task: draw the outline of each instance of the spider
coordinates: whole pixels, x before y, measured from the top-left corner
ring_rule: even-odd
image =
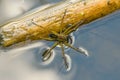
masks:
[[[52,51],[55,47],[59,45],[61,47],[63,60],[64,60],[65,67],[68,68],[69,67],[68,64],[65,54],[64,50],[64,46],[66,46],[73,49],[74,50],[83,54],[87,56],[89,55],[87,54],[83,51],[79,50],[81,49],[76,48],[69,43],[70,40],[72,43],[72,39],[70,35],[69,34],[76,30],[79,26],[80,25],[83,23],[83,20],[78,22],[77,23],[72,25],[73,24],[68,24],[67,27],[68,28],[64,30],[60,29],[60,31],[58,33],[54,31],[51,31],[52,33],[48,35],[50,37],[48,38],[43,39],[49,41],[54,41],[54,44],[49,48],[51,49],[47,49],[43,52],[42,56],[42,60],[45,61],[47,61],[50,57],[52,53]],[[64,18],[66,14],[67,10],[65,8],[65,11],[61,21],[61,25],[59,26],[62,26]],[[36,23],[32,22],[33,23],[38,26]]]

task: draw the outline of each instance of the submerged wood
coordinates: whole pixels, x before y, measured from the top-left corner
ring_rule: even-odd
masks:
[[[66,29],[64,28],[69,24],[74,24],[78,22],[82,21],[84,22],[80,25],[86,24],[92,21],[102,17],[111,13],[115,11],[120,9],[120,0],[86,0],[82,1],[78,0],[70,0],[68,1],[59,3],[54,6],[50,7],[40,11],[34,12],[30,14],[17,19],[17,20],[10,22],[6,24],[0,28],[0,35],[1,39],[0,40],[2,45],[6,47],[14,44],[20,42],[28,40],[39,40],[43,39],[44,41],[44,38],[48,38],[50,33],[52,33],[51,31],[59,32],[61,28],[62,29]],[[64,14],[66,10],[66,14],[65,16],[64,16]],[[64,20],[62,20],[63,16],[65,17],[64,18]],[[63,21],[63,22],[61,26],[61,21]]]

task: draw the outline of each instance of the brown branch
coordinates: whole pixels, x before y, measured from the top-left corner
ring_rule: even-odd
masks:
[[[80,21],[84,21],[83,22],[81,25],[88,23],[99,18],[109,14],[115,11],[120,9],[120,0],[88,0],[82,1],[76,0],[76,2],[65,2],[58,4],[55,6],[48,8],[44,10],[33,13],[18,19],[13,22],[11,22],[3,26],[2,27],[0,30],[1,38],[2,36],[2,41],[1,41],[3,46],[9,46],[16,43],[24,41],[29,39],[32,40],[36,40],[45,39],[49,37],[49,33],[50,35],[52,30],[53,31],[59,32],[61,28],[64,29],[69,24],[74,24]],[[64,16],[64,19],[63,20],[62,26],[59,25],[61,25],[61,21],[63,17]],[[65,17],[64,15],[64,14],[66,10],[66,14]]]

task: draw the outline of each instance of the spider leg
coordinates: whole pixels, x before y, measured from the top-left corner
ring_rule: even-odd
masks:
[[[54,35],[58,36],[60,34],[56,32],[54,32],[56,31],[51,31]]]
[[[66,69],[68,68],[68,64],[66,58],[64,51],[64,48],[62,43],[60,44],[62,52],[62,56],[64,60],[64,62]]]
[[[42,26],[34,22],[32,18],[31,23],[37,26],[42,28],[43,30],[44,28]]]
[[[54,39],[50,38],[40,38],[47,41],[54,41]]]
[[[65,45],[69,47],[78,52],[86,56],[88,56],[88,54],[84,52],[77,48],[76,48],[70,44],[66,42],[64,42]]]
[[[73,42],[73,41],[70,35],[68,35],[67,39],[67,43],[68,43],[72,44]]]
[[[0,45],[2,45],[2,43],[3,39],[1,33],[0,35]]]
[[[47,61],[51,56],[52,52],[49,52],[48,54],[49,49],[48,49],[44,51],[42,55],[42,61]]]
[[[60,27],[62,27],[63,23],[67,10],[68,9],[65,9],[64,14],[61,20]],[[60,28],[60,33],[62,33],[62,28]]]
[[[45,61],[49,59],[51,55],[51,51],[59,44],[57,41],[56,44],[55,42],[51,48],[46,50],[46,51],[43,52],[42,56],[42,60]]]
[[[78,22],[77,23],[70,26],[66,29],[63,33],[67,35],[68,34],[69,34],[77,29],[84,21],[84,20]]]

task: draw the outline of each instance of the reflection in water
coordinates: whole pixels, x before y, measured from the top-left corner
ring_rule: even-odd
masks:
[[[36,69],[31,66],[26,61],[25,63],[25,59],[23,60],[22,60],[17,57],[18,58],[10,61],[6,61],[6,59],[9,57],[7,57],[3,59],[0,59],[1,60],[3,61],[0,61],[0,80],[61,80],[60,77],[61,76],[58,76],[56,72],[53,70],[49,69],[47,70],[48,69],[44,70],[40,69]],[[26,60],[30,58],[29,56]]]
[[[67,60],[68,66],[67,71],[70,71],[72,66],[72,62],[70,56],[66,54],[65,55]]]
[[[59,59],[62,56],[60,55],[61,56],[56,55],[58,61],[60,62],[58,63],[57,64],[55,59],[54,61],[55,56],[54,58],[55,55],[52,56],[50,60],[49,58],[49,61],[45,62],[40,61],[42,58],[41,59],[42,51],[44,48],[48,48],[48,46],[46,42],[35,42],[37,43],[33,43],[29,45],[23,46],[25,47],[20,47],[18,48],[5,51],[3,49],[1,52],[2,55],[0,57],[0,80],[7,80],[5,79],[14,80],[40,80],[38,79],[45,80],[63,80],[61,76],[63,76],[62,71],[65,72],[66,76],[68,76],[70,77],[64,77],[64,79],[68,79],[70,80],[69,78],[73,76],[73,74],[74,70],[71,70],[69,74],[69,72],[66,73],[66,71],[64,67],[64,65],[61,65],[63,60],[61,59],[63,58]],[[67,54],[66,56],[68,60],[67,60],[69,63],[69,68],[67,70],[68,72],[71,68],[71,60],[69,56]],[[55,66],[57,65],[62,67],[60,71],[60,67]],[[58,53],[56,54],[61,54],[61,53],[56,51]],[[53,51],[54,53],[55,54],[55,51]],[[5,66],[10,66],[8,67]],[[37,58],[38,58],[39,58],[38,60]],[[37,60],[36,62],[36,58]],[[68,75],[72,75],[70,76]],[[37,54],[37,57],[36,56]]]
[[[88,58],[89,55],[88,51],[84,48],[83,47],[79,47],[79,49],[81,52],[81,54],[85,54]]]
[[[52,50],[50,53],[50,55],[47,55],[47,56],[43,58],[41,56],[41,60],[43,61],[41,61],[43,65],[47,65],[51,63],[53,60],[55,56],[55,52]],[[39,57],[44,54],[42,53],[47,49],[49,49],[49,47],[44,47],[44,46],[40,49],[40,53]]]

